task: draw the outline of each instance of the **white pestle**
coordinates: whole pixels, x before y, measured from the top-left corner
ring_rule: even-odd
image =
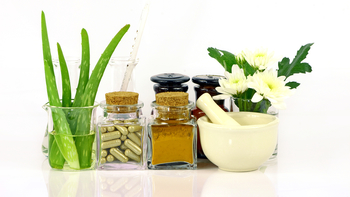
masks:
[[[203,93],[198,99],[196,103],[197,107],[203,111],[209,118],[213,123],[217,124],[226,125],[230,125],[239,126],[241,125],[232,118],[226,114],[226,112],[217,105],[212,98],[210,94],[206,93]]]

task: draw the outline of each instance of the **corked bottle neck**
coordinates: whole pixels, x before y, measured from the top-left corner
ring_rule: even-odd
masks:
[[[105,94],[106,100],[106,101],[101,102],[100,106],[104,109],[104,116],[108,118],[123,118],[121,119],[138,118],[141,114],[141,109],[144,105],[143,102],[138,100],[138,98],[139,94],[135,92],[127,92],[121,91],[119,92],[113,92],[107,93]]]
[[[164,93],[160,93],[156,94],[156,101],[155,101],[150,105],[152,106],[155,117],[155,119],[160,120],[189,120],[191,117],[191,110],[194,106],[193,102],[188,101],[188,93],[182,92],[162,92]]]
[[[188,101],[188,104],[183,106],[170,106],[158,105],[155,101],[153,102],[152,102],[151,106],[153,109],[154,115],[153,113],[154,118],[160,121],[187,121],[191,119],[191,109],[195,108],[194,107],[194,102],[190,101]]]

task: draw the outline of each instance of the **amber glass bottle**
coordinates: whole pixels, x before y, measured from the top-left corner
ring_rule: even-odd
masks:
[[[208,93],[212,96],[218,95],[219,93],[214,89],[219,86],[219,79],[223,77],[224,76],[214,75],[197,75],[192,78],[192,82],[196,84],[198,84],[194,86],[194,88],[196,96],[196,101],[203,93]],[[206,158],[206,157],[202,149],[200,141],[200,136],[199,129],[197,126],[197,134],[198,138],[197,147],[197,157],[200,158]],[[199,108],[195,107],[192,111],[192,115],[197,119],[205,115],[205,113],[201,110]],[[228,111],[228,110],[224,105],[224,100],[215,100],[215,101],[224,111]]]

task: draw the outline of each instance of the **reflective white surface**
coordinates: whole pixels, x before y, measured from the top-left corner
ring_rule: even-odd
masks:
[[[197,170],[170,170],[120,171],[99,171],[63,172],[51,169],[46,158],[40,153],[40,140],[24,140],[18,137],[16,141],[13,135],[12,140],[0,139],[0,143],[2,159],[0,165],[0,196],[112,196],[194,196],[290,196],[350,196],[350,190],[350,157],[348,144],[335,144],[331,146],[322,143],[336,140],[330,138],[326,140],[317,139],[313,141],[308,137],[287,139],[285,134],[281,134],[279,152],[276,160],[265,164],[258,171],[236,173],[222,171],[207,160],[200,159]],[[30,119],[24,122],[29,123]],[[304,142],[309,140],[309,144]]]

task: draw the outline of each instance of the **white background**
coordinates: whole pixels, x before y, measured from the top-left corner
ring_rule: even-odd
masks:
[[[139,63],[134,71],[135,89],[140,95],[140,99],[145,103],[144,114],[150,114],[150,102],[154,100],[153,83],[149,80],[152,75],[168,72],[185,74],[191,77],[201,74],[216,74],[223,75],[224,70],[220,64],[207,55],[207,47],[214,47],[236,53],[246,48],[252,49],[263,47],[275,52],[276,56],[293,58],[300,46],[309,43],[314,43],[306,60],[313,68],[312,73],[298,75],[292,78],[301,83],[294,95],[287,100],[287,110],[280,111],[279,152],[279,170],[286,172],[280,176],[279,195],[287,191],[300,195],[312,191],[324,195],[335,193],[345,196],[350,194],[349,184],[350,164],[350,117],[349,113],[350,69],[349,57],[350,49],[350,2],[345,0],[321,1],[300,0],[292,1],[269,0],[261,1],[186,0],[170,1],[152,0],[146,25],[138,54]],[[115,51],[114,56],[129,55],[139,22],[141,12],[146,2],[141,0],[115,1],[41,1],[37,0],[25,1],[0,1],[0,99],[1,103],[0,118],[1,123],[0,134],[1,176],[8,179],[0,179],[0,197],[1,192],[8,196],[17,189],[8,186],[15,186],[18,180],[31,182],[21,186],[25,190],[42,183],[41,173],[35,170],[44,160],[40,147],[47,119],[46,113],[41,107],[47,100],[42,52],[40,18],[42,9],[45,12],[51,48],[53,56],[57,56],[56,43],[60,42],[65,56],[80,56],[80,31],[84,27],[90,36],[91,68],[95,65],[100,55],[114,35],[127,23],[132,26]],[[98,102],[104,100],[104,93],[111,91],[112,72],[108,66],[96,98]],[[192,81],[189,81],[190,101],[195,99]],[[25,174],[19,175],[9,169],[26,169]],[[293,179],[293,174],[298,174],[297,178]],[[47,193],[42,191],[43,197]]]

